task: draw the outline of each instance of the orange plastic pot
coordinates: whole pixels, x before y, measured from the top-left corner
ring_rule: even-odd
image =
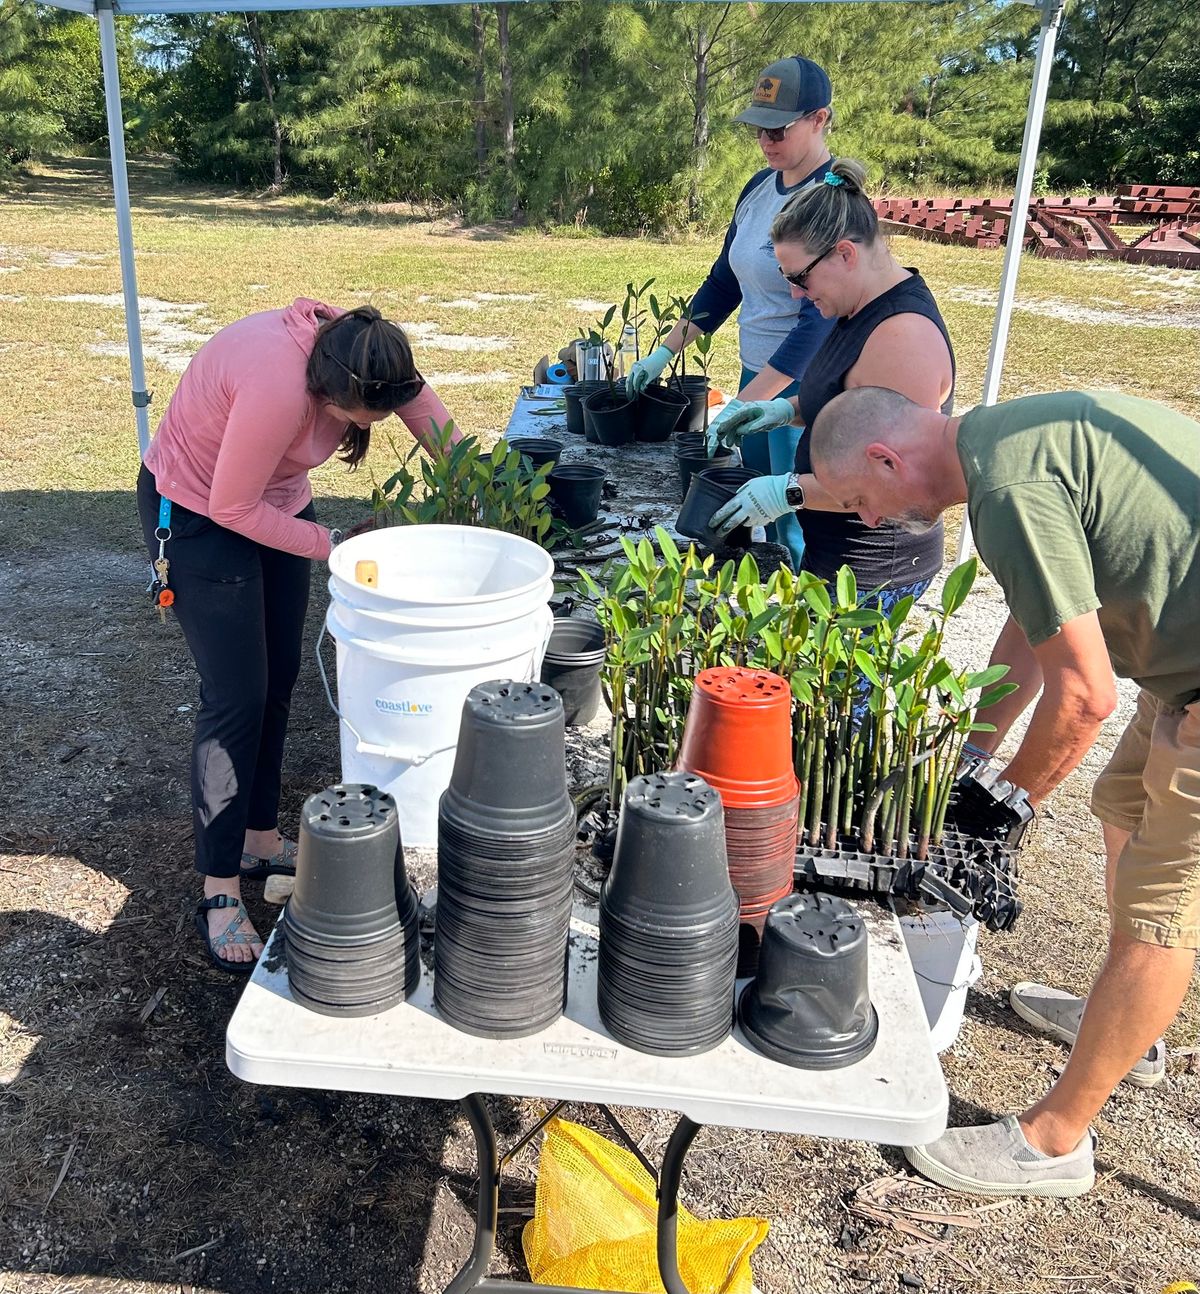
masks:
[[[773,672],[735,667],[715,667],[702,671],[696,679],[676,767],[699,774],[718,791],[726,809],[761,809],[781,806],[798,795],[799,788],[792,761],[791,690],[786,680]]]

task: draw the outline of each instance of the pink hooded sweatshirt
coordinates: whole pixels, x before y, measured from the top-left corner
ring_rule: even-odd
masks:
[[[303,297],[287,308],[250,315],[220,330],[195,354],[176,388],[144,459],[161,495],[263,545],[305,557],[325,560],[331,550],[329,531],[317,523],[295,517],[313,498],[307,472],[332,457],[347,429],[306,389],[306,366],[319,326],[344,311]],[[436,453],[434,427],[443,428],[451,417],[434,391],[428,386],[396,412],[425,449]]]

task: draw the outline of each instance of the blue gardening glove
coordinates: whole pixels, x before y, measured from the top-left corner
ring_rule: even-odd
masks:
[[[713,514],[709,521],[710,528],[723,537],[740,525],[763,526],[792,511],[785,496],[790,474],[757,477],[742,486],[734,497]]]
[[[789,424],[797,415],[789,399],[781,397],[769,400],[744,402],[733,399],[710,426],[706,443],[710,457],[714,453],[718,443],[734,449],[746,436]]]
[[[646,357],[635,362],[626,377],[626,393],[631,398],[636,397],[652,382],[657,380],[676,357],[674,352],[664,345],[660,345]]]

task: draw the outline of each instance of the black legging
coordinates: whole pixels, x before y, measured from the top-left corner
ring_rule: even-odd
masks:
[[[192,796],[196,870],[207,876],[229,878],[238,875],[246,830],[266,830],[277,826],[283,752],[292,691],[299,672],[310,581],[311,561],[264,546],[220,526],[207,517],[173,503],[166,555],[170,561],[169,585],[176,595],[173,609],[200,674],[200,704],[195,726],[192,762]],[[159,555],[154,533],[158,520],[159,498],[153,474],[143,465],[136,488],[140,518],[152,559]],[[298,516],[313,520],[316,514],[311,502]]]

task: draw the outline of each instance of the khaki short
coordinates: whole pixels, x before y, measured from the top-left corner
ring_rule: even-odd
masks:
[[[1112,919],[1116,927],[1136,940],[1166,947],[1200,948],[1200,702],[1175,710],[1142,690],[1135,715],[1123,733],[1110,760],[1092,788],[1091,811],[1104,822],[1133,833],[1116,864]]]

